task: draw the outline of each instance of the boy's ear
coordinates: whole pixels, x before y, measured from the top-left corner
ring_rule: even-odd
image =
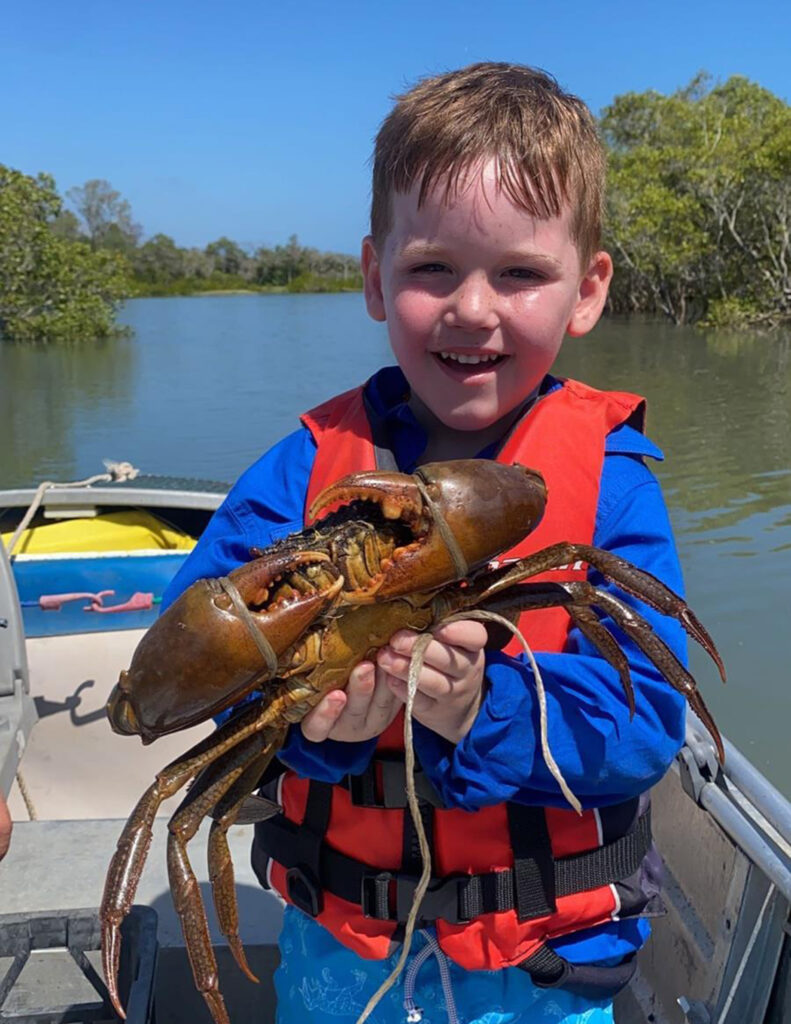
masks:
[[[370,316],[375,320],[382,322],[386,320],[385,308],[382,287],[380,265],[372,236],[366,236],[362,241],[361,263],[364,285],[364,293],[367,310]]]
[[[600,251],[595,253],[585,274],[580,282],[577,302],[574,308],[566,329],[567,334],[573,337],[582,336],[591,330],[597,322],[603,310],[613,272],[612,260],[608,252]]]

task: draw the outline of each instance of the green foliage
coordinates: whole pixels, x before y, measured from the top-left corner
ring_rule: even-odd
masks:
[[[128,266],[122,257],[107,251],[92,251],[89,245],[69,237],[69,225],[61,217],[61,203],[51,177],[42,173],[34,178],[0,165],[0,339],[57,341],[106,336],[114,333],[114,312],[116,305],[129,291]]]
[[[252,285],[244,279],[238,276],[217,273],[213,273],[206,277],[176,277],[151,283],[144,281],[136,281],[132,294],[137,297],[185,296],[204,293],[265,291],[265,289]]]
[[[605,111],[600,125],[611,158],[605,243],[613,254],[617,270],[611,293],[611,306],[615,311],[660,313],[679,323],[704,320],[723,324],[730,316],[741,322],[791,319],[791,107],[767,90],[738,76],[712,87],[705,75],[699,75],[685,88],[668,97],[652,92],[619,96]]]
[[[250,254],[226,235],[206,246],[204,250],[179,248],[171,238],[160,234],[138,247],[131,257],[136,280],[135,295],[183,295],[212,291],[245,291],[336,292],[362,289],[358,260],[349,255],[324,252],[300,245],[297,236],[292,235],[285,245],[279,245],[272,249],[263,247]]]
[[[347,278],[339,277],[326,277],[315,273],[303,272],[289,282],[285,289],[290,293],[335,293],[362,290],[363,282],[362,273],[350,274]]]
[[[715,298],[709,304],[705,319],[701,322],[701,326],[708,327],[743,327],[757,324],[768,319],[753,299],[741,298],[734,296],[729,296],[724,298]]]

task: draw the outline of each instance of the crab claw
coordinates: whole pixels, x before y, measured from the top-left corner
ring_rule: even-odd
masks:
[[[232,571],[226,579],[199,579],[155,622],[136,648],[129,670],[122,673],[108,700],[107,711],[112,728],[119,733],[140,735],[146,744],[162,735],[197,724],[244,698],[254,688],[276,675],[276,659],[295,643],[307,628],[328,608],[344,582],[325,553],[285,551],[259,558]]]
[[[414,476],[388,471],[374,471],[347,476],[324,490],[312,504],[309,513],[311,520],[339,504],[361,501],[377,503],[385,520],[398,520],[406,526],[412,539],[395,549],[368,588],[378,601],[432,589],[460,579],[512,547],[537,526],[543,514],[547,491],[540,473],[517,464],[509,466],[482,458],[425,464]]]

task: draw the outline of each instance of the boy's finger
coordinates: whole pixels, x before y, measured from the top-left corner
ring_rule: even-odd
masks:
[[[435,699],[449,696],[453,691],[453,678],[448,674],[438,670],[425,662],[419,674],[418,685],[419,691]],[[382,669],[387,672],[388,676],[405,683],[408,681],[410,659],[390,653],[380,653],[379,663]]]
[[[439,627],[433,631],[434,636],[437,641],[472,652],[477,652],[485,647],[488,639],[487,630],[482,622],[471,620],[459,620]]]
[[[344,692],[335,690],[328,693],[319,703],[301,722],[301,730],[305,738],[313,742],[323,742],[329,735],[342,713],[347,702],[347,697]]]
[[[480,652],[473,652],[434,640],[428,645],[424,653],[422,677],[425,670],[432,669],[441,674],[457,679],[467,676]],[[389,647],[381,649],[377,657],[378,663],[387,671],[406,680],[410,662],[410,655],[401,653]]]
[[[376,685],[369,706],[367,718],[367,725],[372,733],[378,734],[388,726],[394,717],[399,707],[400,703],[388,686],[387,675],[383,670],[377,667],[375,672],[376,678]]]
[[[352,671],[345,691],[347,699],[343,717],[356,723],[360,723],[364,721],[369,711],[375,687],[375,669],[372,662],[363,662],[356,666]]]
[[[415,695],[413,707],[414,713],[421,716],[436,707],[437,701],[419,690]],[[407,696],[407,683],[396,677],[387,675],[387,684],[396,699],[402,704],[406,704]]]

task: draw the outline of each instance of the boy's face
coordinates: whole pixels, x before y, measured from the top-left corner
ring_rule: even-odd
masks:
[[[373,318],[387,322],[391,347],[415,395],[446,427],[465,431],[484,430],[509,416],[530,395],[553,364],[565,334],[582,335],[594,326],[603,307],[613,266],[607,253],[596,253],[589,267],[581,270],[579,253],[569,231],[570,211],[552,219],[536,219],[518,207],[497,187],[493,162],[470,176],[446,202],[440,183],[418,208],[418,189],[392,196],[392,229],[378,248],[369,237],[364,240],[362,258],[367,308]]]

